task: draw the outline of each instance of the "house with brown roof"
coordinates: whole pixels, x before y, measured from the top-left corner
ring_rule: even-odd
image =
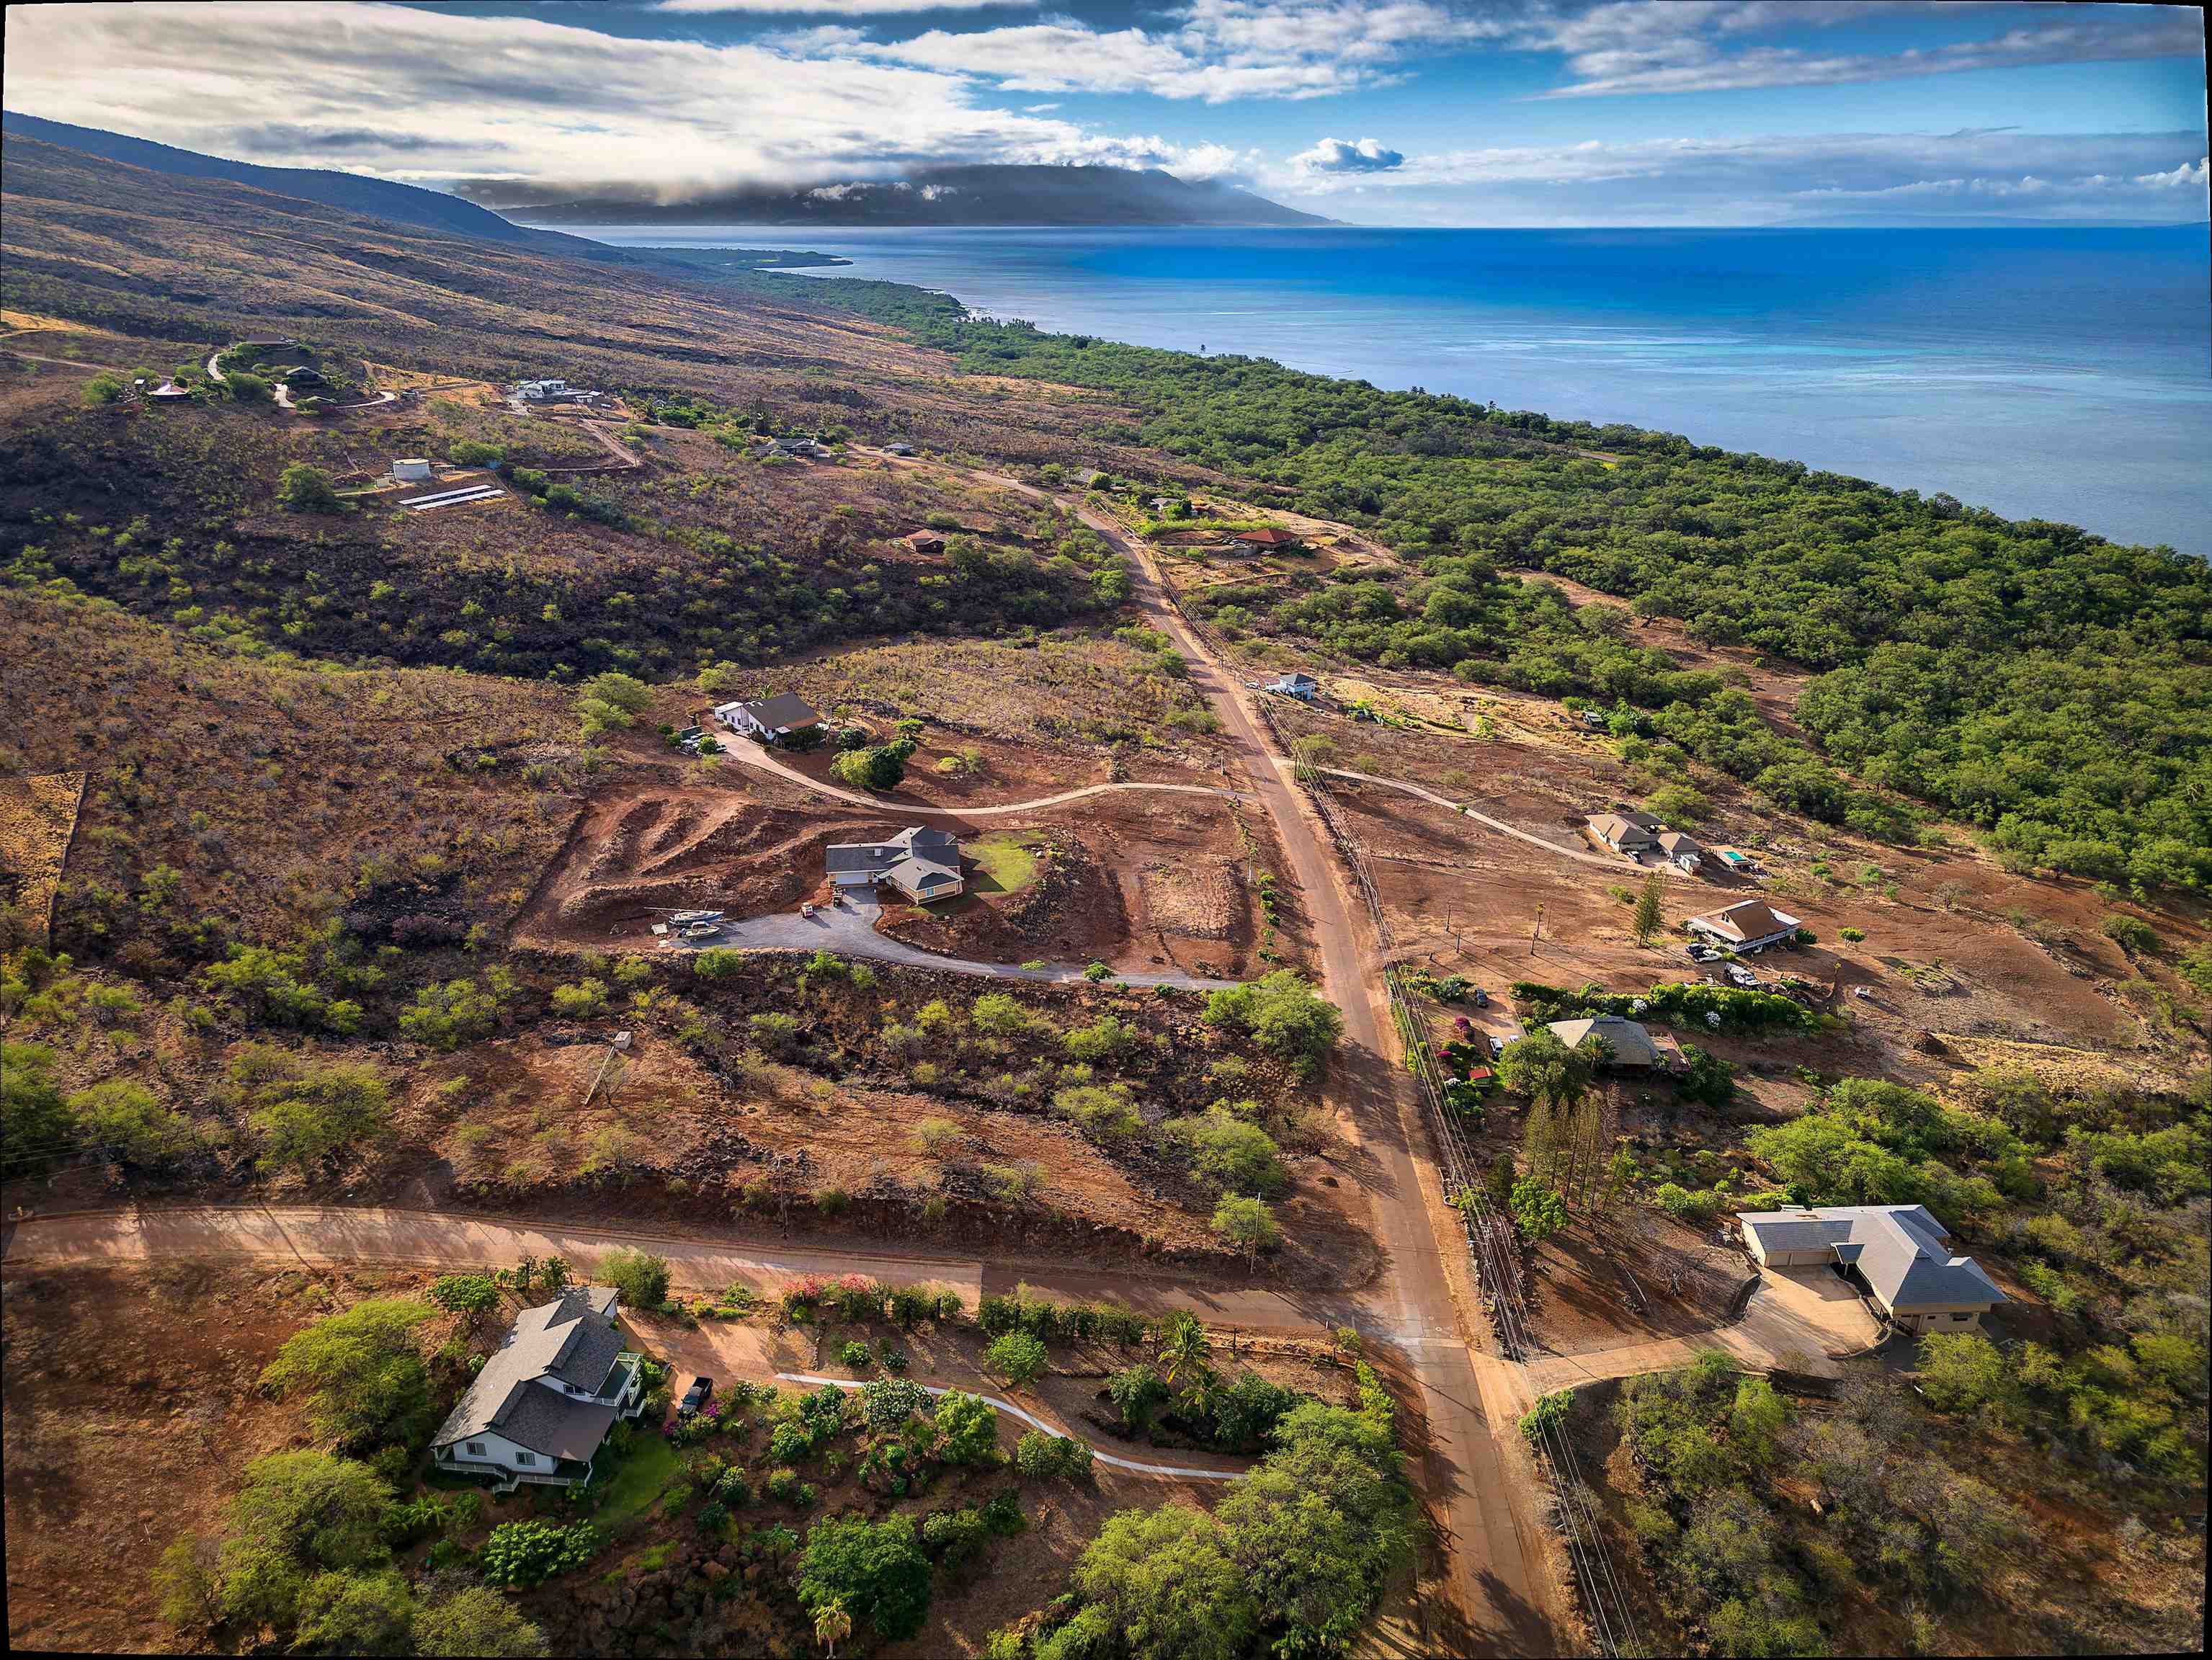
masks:
[[[1633,811],[1594,815],[1586,819],[1587,829],[1598,842],[1612,850],[1631,857],[1658,848],[1660,821],[1648,813]]]
[[[1693,933],[1738,952],[1755,952],[1793,939],[1800,923],[1797,918],[1774,909],[1760,899],[1747,899],[1714,912],[1691,917],[1685,925]]]
[[[1270,526],[1232,533],[1231,539],[1231,547],[1248,552],[1287,551],[1303,546],[1302,538],[1288,530]]]
[[[927,554],[939,554],[944,551],[946,544],[944,536],[936,531],[924,528],[912,531],[901,538],[903,544],[915,552]]]
[[[1686,833],[1669,830],[1661,831],[1656,837],[1657,848],[1668,860],[1686,873],[1694,873],[1701,865],[1704,850],[1701,845]]]

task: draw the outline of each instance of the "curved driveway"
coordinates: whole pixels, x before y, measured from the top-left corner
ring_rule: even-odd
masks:
[[[1237,792],[1212,786],[1141,781],[1104,782],[1018,802],[977,806],[934,806],[856,792],[818,780],[782,761],[755,740],[732,734],[723,751],[750,769],[784,780],[817,795],[892,816],[908,814],[965,818],[1018,815],[1117,791],[1148,791],[1202,795],[1241,801],[1248,799]]]
[[[1047,983],[1067,983],[1085,979],[1085,966],[1063,964],[1033,968],[954,958],[905,943],[876,931],[873,923],[881,909],[872,903],[848,902],[845,905],[817,908],[811,918],[791,910],[723,923],[714,938],[668,941],[670,950],[727,949],[787,952],[823,949],[899,964],[1002,980]],[[1142,988],[1164,985],[1190,990],[1231,988],[1243,982],[1171,973],[1115,973],[1111,983]]]
[[[1658,867],[1632,867],[1622,860],[1607,858],[1583,849],[1563,846],[1481,812],[1414,783],[1376,776],[1347,769],[1328,768],[1320,769],[1325,775],[1395,790],[1417,797],[1473,819],[1503,834],[1557,855],[1618,873],[1628,868],[1650,869]],[[1662,877],[1674,877],[1674,872],[1669,868],[1658,870]]]

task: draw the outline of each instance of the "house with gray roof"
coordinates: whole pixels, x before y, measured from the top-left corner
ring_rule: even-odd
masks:
[[[1611,1052],[1607,1064],[1621,1067],[1639,1069],[1666,1066],[1680,1058],[1669,1040],[1663,1042],[1638,1022],[1618,1016],[1599,1016],[1551,1022],[1547,1029],[1571,1049],[1577,1048],[1593,1036],[1605,1043]]]
[[[1977,1329],[1983,1314],[2008,1298],[1972,1258],[1951,1254],[1948,1231],[1922,1206],[1826,1207],[1743,1214],[1739,1218],[1747,1250],[1763,1267],[1774,1268],[1831,1267],[1865,1291],[1902,1330],[1963,1332]]]
[[[618,1294],[609,1286],[574,1286],[550,1303],[525,1310],[432,1439],[436,1466],[455,1474],[484,1474],[507,1492],[522,1482],[567,1487],[589,1480],[593,1458],[613,1424],[643,1410],[641,1356],[625,1350],[618,1323]]]
[[[960,849],[957,839],[945,830],[916,825],[883,842],[830,845],[825,850],[825,866],[833,889],[872,889],[879,882],[890,882],[916,904],[954,897],[964,891]]]
[[[715,718],[725,727],[771,746],[781,744],[795,733],[820,724],[820,714],[795,693],[785,693],[751,702],[733,702],[716,707]]]

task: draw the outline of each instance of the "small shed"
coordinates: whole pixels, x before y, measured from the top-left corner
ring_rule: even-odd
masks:
[[[884,453],[890,455],[906,457],[912,457],[916,453],[914,446],[902,441],[895,441],[884,446]]]
[[[939,554],[944,551],[946,544],[944,536],[936,531],[927,529],[917,529],[906,534],[901,540],[911,551],[927,554]]]
[[[162,383],[146,394],[149,398],[166,403],[188,400],[193,396],[190,389],[179,385],[173,380],[165,379]]]
[[[428,481],[432,477],[432,466],[429,459],[420,458],[396,458],[391,463],[391,475],[395,481],[402,483],[416,483]]]

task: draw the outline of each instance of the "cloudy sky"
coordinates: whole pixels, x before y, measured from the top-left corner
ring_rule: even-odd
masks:
[[[333,167],[436,185],[466,178],[647,183],[672,198],[739,182],[814,184],[949,161],[1101,161],[1234,179],[1279,199],[1352,222],[1388,224],[1741,224],[1955,221],[2203,222],[2208,211],[2203,19],[2192,7],[1826,0],[1186,0],[1161,5],[1023,0],[556,0],[552,4],[10,5],[6,23],[8,108],[259,163]]]

